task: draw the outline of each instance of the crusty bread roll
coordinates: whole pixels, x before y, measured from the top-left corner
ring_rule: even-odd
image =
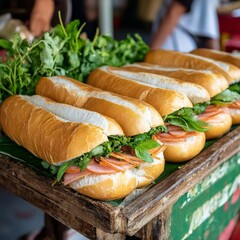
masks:
[[[194,83],[200,85],[206,89],[210,95],[210,97],[212,97],[218,94],[228,88],[229,86],[228,82],[223,75],[215,71],[207,70],[201,70],[182,68],[174,68],[160,67],[162,66],[142,62],[123,66],[120,68],[135,72],[147,72],[161,75],[176,78],[186,82]]]
[[[105,134],[108,136],[113,135],[124,135],[123,131],[119,124],[113,119],[105,116],[96,112],[80,108],[75,107],[70,105],[59,103],[56,102],[48,98],[38,95],[34,95],[29,98],[25,96],[31,103],[48,111],[62,118],[72,122],[76,122],[89,124],[97,126],[103,129]]]
[[[121,68],[112,67],[108,69],[113,73],[119,76],[123,77],[139,82],[147,84],[165,89],[175,90],[176,91],[185,94],[190,100],[193,104],[202,103],[210,100],[210,96],[207,90],[201,86],[193,83],[190,83],[179,80],[175,78],[168,77],[161,75],[140,71],[139,72],[128,70]]]
[[[240,57],[239,55],[235,55],[231,53],[226,52],[218,50],[209,49],[203,48],[198,48],[194,50],[190,53],[205,57],[210,58],[215,60],[224,62],[232,64],[240,68]]]
[[[193,107],[191,102],[186,95],[180,93],[172,90],[163,89],[146,84],[137,82],[129,78],[122,77],[115,74],[109,69],[111,67],[101,67],[91,72],[87,80],[87,83],[93,86],[100,88],[104,90],[111,91],[123,95],[141,100],[146,102],[153,106],[160,114],[162,116],[172,113],[184,107]]]
[[[169,132],[167,133],[161,133],[155,134],[155,137],[159,139],[166,147],[165,151],[164,152],[164,157],[166,161],[171,162],[182,162],[187,161],[191,159],[200,153],[203,149],[205,145],[205,142],[206,138],[204,133],[195,131],[191,132],[186,132],[182,129],[179,127],[170,125],[169,127],[168,125]]]
[[[116,122],[97,113],[82,109],[77,108],[69,105],[56,103],[49,99],[39,96],[22,96],[21,95],[8,97],[3,103],[1,107],[1,122],[3,127],[3,131],[14,141],[18,144],[24,147],[38,157],[49,162],[50,164],[57,165],[64,163],[90,151],[104,142],[108,141],[108,135],[113,133],[121,135],[123,132]],[[99,157],[92,158],[89,164],[82,171],[78,166],[72,165],[68,168],[78,168],[79,172],[66,172],[64,178],[64,184],[87,196],[97,199],[104,200],[118,199],[124,197],[130,193],[135,189],[149,184],[159,176],[163,172],[164,166],[163,145],[159,146],[151,154],[154,162],[148,163],[128,153],[110,153],[111,158]],[[109,165],[101,165],[105,163]],[[161,144],[160,140],[157,141]]]
[[[82,194],[95,199],[102,200],[113,200],[120,199],[128,195],[137,188],[137,180],[136,176],[133,171],[130,169],[123,172],[118,172],[114,174],[109,174],[95,175],[93,174],[72,182],[69,185],[71,188]]]
[[[91,150],[104,142],[108,141],[107,135],[102,128],[96,125],[86,123],[72,122],[57,116],[42,107],[38,107],[34,102],[31,97],[15,95],[8,98],[4,101],[1,107],[1,123],[3,131],[14,141],[25,148],[33,154],[44,160],[45,160],[54,165],[58,165],[81,155]]]
[[[231,104],[227,105],[228,108],[231,116],[232,118],[232,124],[240,124],[240,100],[236,101]]]
[[[229,82],[230,82],[234,79],[230,76],[230,73],[227,65],[225,65],[222,63],[218,63],[208,58],[206,58],[192,54],[169,50],[165,50],[157,49],[159,50],[154,50],[150,51],[146,54],[145,59],[144,61],[150,63],[155,64],[159,64],[164,67],[170,67],[187,68],[201,70],[209,70],[216,71],[222,74],[228,81]]]
[[[198,118],[210,124],[209,130],[205,132],[206,138],[207,140],[221,137],[222,136],[229,131],[232,125],[232,118],[230,114],[228,109],[226,107],[222,107],[213,105],[211,105],[206,108],[206,109],[202,114],[198,115]]]
[[[231,84],[239,82],[240,78],[240,69],[234,65],[229,63],[215,60],[210,59],[212,60],[212,61],[218,65],[230,75],[230,79],[228,79],[228,83]]]
[[[112,118],[117,121],[124,131],[125,135],[130,136],[142,133],[147,132],[153,127],[163,125],[163,121],[159,113],[150,105],[144,102],[134,99],[103,91],[73,79],[57,76],[59,77],[44,77],[40,79],[36,87],[36,93],[40,95],[45,96],[59,102],[66,103],[75,106],[98,112],[104,115]]]
[[[153,163],[143,163],[138,167],[129,169],[123,172],[119,172],[111,174],[102,174],[100,175],[92,174],[76,180],[69,183],[69,186],[74,189],[80,193],[93,198],[101,200],[110,200],[123,198],[137,188],[140,188],[148,185],[154,181],[164,170],[165,163],[162,151],[153,158]]]
[[[222,136],[229,131],[232,125],[232,119],[230,115],[231,114],[223,113],[221,114],[219,114],[214,117],[214,123],[213,121],[212,125],[210,121],[211,126],[210,126],[209,130],[205,132],[207,140],[221,137]]]

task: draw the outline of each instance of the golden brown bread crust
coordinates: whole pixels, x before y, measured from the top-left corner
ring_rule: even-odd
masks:
[[[145,163],[141,164],[138,168],[129,169],[124,172],[119,172],[114,174],[98,175],[93,174],[72,182],[69,186],[74,189],[80,193],[93,198],[101,200],[110,200],[123,198],[129,194],[137,188],[141,188],[150,184],[156,179],[160,176],[164,169],[165,163],[162,151],[155,159],[153,163]]]
[[[101,128],[88,124],[67,121],[55,115],[41,107],[36,106],[34,102],[41,99],[27,96],[19,96],[12,96],[6,99],[1,107],[1,121],[4,131],[11,139],[31,152],[38,157],[47,161],[51,164],[58,164],[79,156],[91,150],[95,147],[108,140],[106,135]],[[71,183],[70,187],[85,195],[96,199],[105,200],[118,199],[126,196],[135,189],[149,184],[159,176],[164,170],[164,162],[163,152],[159,152],[153,163],[143,163],[137,168],[132,168],[125,171],[114,174],[101,174],[103,175],[92,174],[81,179]],[[48,104],[52,104],[52,100],[46,100]]]
[[[201,56],[209,58],[220,61],[226,62],[234,65],[240,68],[240,57],[238,56],[236,56],[230,53],[218,50],[209,49],[203,48],[200,48],[193,50],[191,53]]]
[[[220,63],[224,63],[223,64],[227,65],[227,69],[228,69],[227,71],[231,78],[228,82],[230,83],[228,84],[232,84],[236,83],[240,81],[240,69],[234,65],[232,64],[221,61],[217,61]]]
[[[156,65],[144,63],[137,63],[139,64],[128,65],[121,67],[121,68],[136,72],[147,72],[161,75],[175,78],[188,82],[198,84],[205,88],[209,93],[210,97],[212,97],[218,94],[223,91],[229,87],[229,85],[227,81],[220,73],[216,72],[210,72],[198,70],[191,69],[177,68],[165,68],[165,69]]]
[[[88,84],[83,84],[79,83],[79,88],[77,84],[75,89],[81,88],[83,93],[84,92],[86,93],[84,94],[75,96],[74,91],[74,90],[67,88],[66,88],[64,83],[60,85],[56,86],[51,80],[51,79],[47,77],[44,77],[40,78],[36,86],[35,90],[36,94],[40,95],[45,96],[58,102],[65,103],[69,104],[70,105],[82,107],[85,103],[87,100],[87,96],[89,92],[93,90],[92,86],[86,85]],[[73,79],[67,77],[63,77],[59,76],[59,80],[60,79],[62,78],[67,80],[71,83],[75,84],[77,81]],[[99,90],[95,88],[94,90],[98,91]]]
[[[232,118],[232,124],[240,124],[240,109],[228,108],[231,116]]]
[[[33,104],[46,110],[50,112],[59,117],[71,122],[75,122],[86,123],[88,124],[97,126],[103,129],[105,134],[108,136],[113,135],[117,135],[121,136],[124,135],[123,131],[119,124],[113,119],[102,115],[96,112],[90,111],[82,108],[78,108],[67,104],[61,103],[56,102],[48,98],[38,95],[32,95],[31,97],[27,96],[22,96],[26,99]]]
[[[196,135],[189,137],[184,141],[174,142],[171,143],[167,142],[163,144],[166,146],[164,153],[165,160],[169,162],[182,162],[187,161],[191,159],[197,155],[203,150],[205,143],[206,137],[205,139],[205,134],[202,132],[196,132]]]
[[[83,178],[70,184],[69,186],[78,192],[89,197],[100,200],[113,200],[120,199],[128,195],[134,190],[136,189],[137,185],[137,180],[135,175],[129,170],[127,170],[127,171],[114,174],[104,175],[99,176],[95,175],[90,175]],[[82,185],[82,182],[86,182],[86,185]],[[96,179],[100,179],[97,182]]]
[[[198,56],[193,54],[178,52],[177,51],[165,50],[157,49],[159,50],[152,50],[147,53],[144,61],[149,63],[156,64],[160,64],[161,66],[168,67],[177,67],[194,69],[203,70],[209,70],[216,71],[222,74],[228,81],[232,81],[232,79],[228,72],[224,70],[213,62],[211,59],[206,58]]]
[[[210,100],[210,96],[207,90],[198,84],[186,82],[179,79],[165,76],[153,73],[146,72],[142,71],[131,71],[127,69],[114,67],[108,67],[109,71],[121,77],[128,78],[137,82],[145,84],[148,84],[152,86],[164,89],[167,89],[176,91],[186,95],[193,104],[195,104],[205,102]]]
[[[135,135],[141,133],[147,132],[153,127],[163,125],[163,121],[159,113],[150,105],[138,100],[129,98],[115,94],[103,92],[101,90],[80,82],[76,80],[64,77],[57,77],[61,80],[67,80],[68,85],[55,83],[52,78],[45,78],[40,79],[36,87],[36,93],[40,95],[45,96],[54,100],[58,102],[66,103],[74,106],[79,107],[98,112],[104,115],[112,118],[119,123],[122,128],[127,136]],[[109,96],[115,99],[121,99],[127,103],[127,105],[132,105],[134,109],[129,108],[129,106],[121,105],[121,102],[112,102],[101,98],[101,93],[105,96]]]
[[[240,112],[238,109],[238,113],[234,112],[236,113],[232,113],[232,111],[230,108],[230,112],[232,119],[232,124],[240,124]]]
[[[64,120],[49,112],[30,103],[21,96],[11,96],[2,103],[1,110],[1,124],[4,132],[14,141],[18,144],[24,147],[29,151],[38,157],[49,162],[51,164],[56,165],[79,156],[91,150],[97,146],[108,140],[106,135],[101,128],[92,125],[70,122]]]
[[[213,116],[212,119],[212,124],[210,121],[211,126],[210,126],[208,131],[205,132],[206,138],[207,140],[221,137],[222,136],[229,131],[232,125],[232,118],[230,114],[226,113],[220,113],[216,115],[216,119],[215,121]]]
[[[150,130],[150,126],[143,118],[139,118],[135,117],[135,115],[133,111],[132,111],[128,108],[112,103],[107,102],[106,100],[94,98],[89,98],[87,102],[85,103],[83,107],[92,111],[96,111],[102,114],[106,113],[107,112],[109,117],[113,118],[118,120],[118,122],[123,129],[126,134],[126,135],[131,136],[136,135],[140,133],[148,132]],[[113,110],[110,109],[115,109]]]
[[[184,107],[192,107],[192,103],[190,101],[185,95],[175,91],[169,90],[153,87],[149,85],[145,85],[125,78],[123,78],[104,70],[100,68],[91,72],[88,78],[87,83],[93,86],[112,92],[141,100],[153,106],[160,114],[162,116],[172,113]]]
[[[154,161],[156,162],[153,164],[149,163],[145,163],[138,168],[135,169],[135,173],[137,176],[138,183],[137,188],[140,188],[146,186],[150,184],[162,174],[164,170],[165,165],[165,161],[163,155],[157,158],[160,158]]]

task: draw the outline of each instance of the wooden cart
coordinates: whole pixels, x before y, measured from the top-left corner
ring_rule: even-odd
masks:
[[[69,188],[59,184],[52,187],[52,180],[39,174],[22,164],[4,155],[0,155],[0,185],[8,189],[31,203],[63,224],[76,230],[90,239],[125,239],[131,237],[145,239],[200,239],[197,237],[202,235],[202,239],[215,239],[227,226],[231,219],[239,214],[240,206],[240,127],[237,127],[205,150],[196,157],[144,192],[134,199],[117,204],[95,200],[81,195]]]

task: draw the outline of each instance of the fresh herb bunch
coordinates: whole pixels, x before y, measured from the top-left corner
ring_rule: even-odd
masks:
[[[84,24],[80,26],[79,20],[75,20],[71,22],[64,28],[60,17],[60,24],[58,25],[49,32],[44,33],[41,38],[36,38],[32,43],[28,43],[26,40],[22,40],[17,33],[11,41],[0,39],[0,47],[6,50],[6,59],[0,61],[0,103],[9,96],[17,94],[30,95],[34,94],[35,87],[37,82],[41,76],[49,76],[64,75],[78,80],[84,82],[91,71],[98,67],[105,65],[114,66],[118,66],[143,60],[145,55],[149,49],[148,46],[137,33],[132,38],[129,34],[124,40],[118,41],[109,36],[101,35],[97,31],[93,41],[86,39],[80,37]]]

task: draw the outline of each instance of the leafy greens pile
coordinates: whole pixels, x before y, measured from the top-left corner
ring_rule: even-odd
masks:
[[[84,24],[80,26],[79,20],[74,20],[64,27],[60,19],[61,24],[58,25],[49,32],[47,32],[40,38],[35,39],[31,44],[21,38],[17,33],[11,41],[0,39],[0,47],[6,50],[6,59],[0,61],[0,104],[6,98],[11,95],[19,94],[28,95],[32,95],[34,91],[37,82],[41,76],[47,76],[64,75],[78,80],[84,82],[89,73],[94,69],[103,65],[118,66],[138,61],[142,61],[149,48],[147,44],[142,39],[137,33],[132,37],[129,35],[124,39],[120,41],[115,40],[111,37],[106,35],[99,35],[97,30],[93,40],[85,39],[80,37]]]

